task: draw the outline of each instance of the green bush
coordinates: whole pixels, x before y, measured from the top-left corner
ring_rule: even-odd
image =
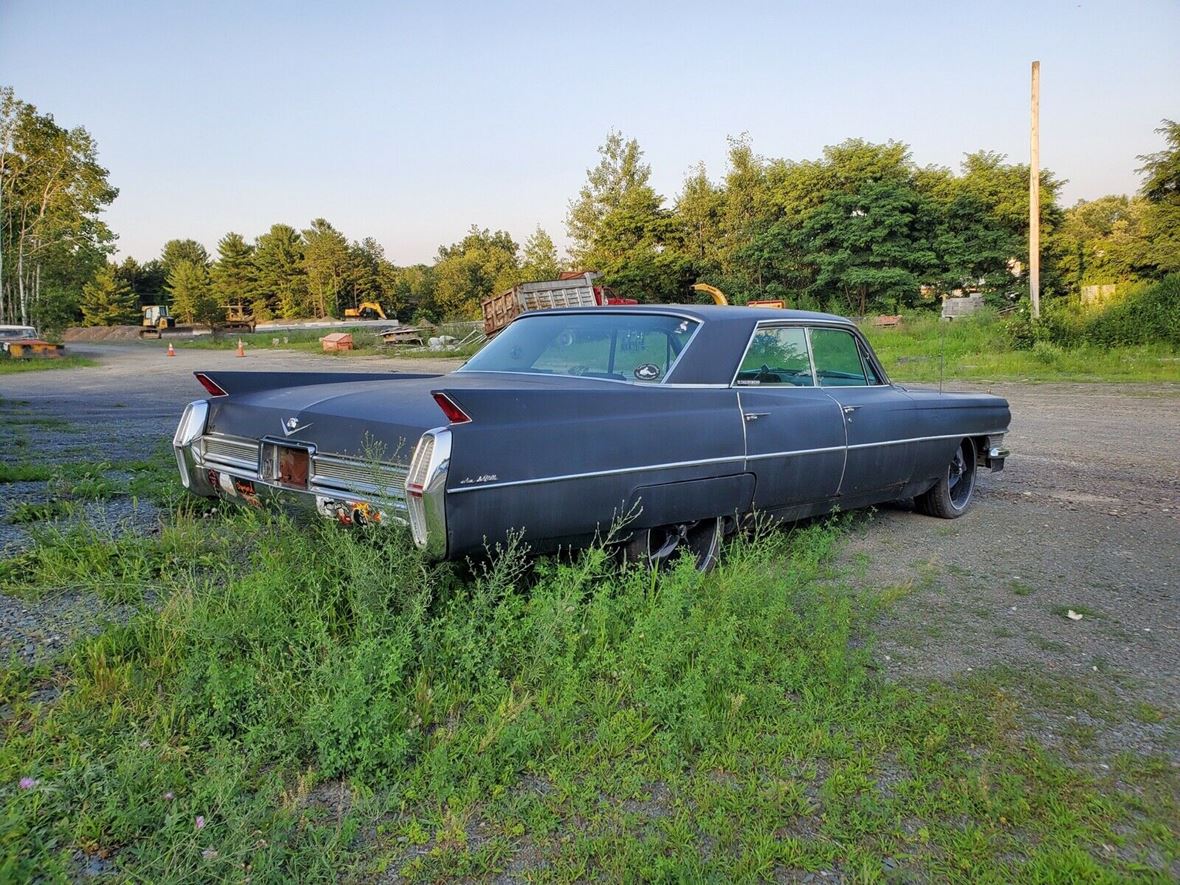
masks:
[[[1158,342],[1180,347],[1180,275],[1173,274],[1158,282],[1136,287],[1124,298],[1090,319],[1083,328],[1082,335],[1088,343],[1109,347],[1144,344]]]
[[[1034,320],[1029,314],[1026,305],[1005,323],[1004,330],[1006,341],[1017,350],[1035,350],[1039,343],[1051,343],[1063,348],[1074,348],[1088,345],[1106,348],[1159,344],[1180,347],[1180,275],[1171,275],[1158,282],[1138,284],[1121,299],[1100,311],[1088,311],[1068,302],[1046,302],[1040,318]]]

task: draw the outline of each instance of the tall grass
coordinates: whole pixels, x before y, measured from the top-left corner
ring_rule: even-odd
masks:
[[[892,380],[903,382],[968,381],[1134,381],[1151,382],[1180,380],[1180,350],[1165,341],[1114,346],[1078,339],[1063,344],[1047,334],[1035,341],[1024,341],[1012,331],[1018,321],[1002,317],[990,310],[952,321],[942,321],[935,315],[906,316],[900,327],[879,329],[867,325],[863,329]]]
[[[1173,781],[1135,780],[1134,793],[1104,792],[1013,732],[1011,704],[1002,697],[901,689],[877,679],[864,631],[876,607],[830,579],[826,564],[842,530],[832,522],[733,543],[721,568],[703,577],[686,561],[662,575],[618,567],[603,550],[529,565],[516,544],[473,572],[423,563],[401,530],[376,528],[353,534],[246,513],[177,521],[170,538],[144,540],[139,554],[94,559],[89,580],[96,586],[133,568],[160,586],[159,602],[75,649],[64,672],[0,670],[4,737],[0,757],[0,879],[74,876],[80,850],[131,879],[301,881],[397,872],[414,879],[490,875],[518,856],[535,864],[528,874],[554,878],[743,879],[825,868],[868,880],[880,878],[888,860],[921,878],[1045,879],[1133,872],[1142,858],[1176,852]],[[42,536],[31,555],[38,569],[63,560],[75,537]],[[51,679],[63,693],[49,706],[35,700]],[[1101,857],[1094,847],[1114,839],[1125,848],[1119,856]]]

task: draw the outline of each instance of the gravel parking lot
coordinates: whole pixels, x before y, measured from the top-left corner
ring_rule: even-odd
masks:
[[[886,507],[858,524],[838,566],[843,575],[866,588],[883,589],[891,601],[881,622],[876,651],[883,671],[893,679],[956,678],[1003,673],[1005,690],[1030,696],[1045,713],[1048,739],[1080,721],[1098,721],[1094,752],[1161,751],[1178,760],[1175,723],[1180,707],[1180,465],[1174,453],[1180,433],[1180,383],[1166,386],[1084,384],[990,385],[1012,403],[1011,459],[1003,474],[982,476],[976,509],[959,521],[943,522],[916,516],[900,505]],[[0,407],[70,423],[72,428],[28,426],[29,451],[54,461],[145,459],[171,433],[182,406],[203,393],[190,374],[196,369],[384,371],[446,371],[457,363],[449,359],[324,358],[288,351],[257,351],[240,360],[232,351],[180,350],[174,358],[164,356],[164,344],[77,345],[71,350],[100,359],[98,367],[2,376]],[[33,656],[42,641],[48,650],[62,646],[87,623],[112,611],[82,597],[31,603],[0,596],[0,653]],[[1160,714],[1157,726],[1128,725],[1117,712],[1128,705],[1144,705]],[[1075,700],[1080,688],[1106,698],[1107,720]],[[18,543],[23,528],[8,526],[0,545]],[[0,520],[18,495],[10,488],[0,508]]]

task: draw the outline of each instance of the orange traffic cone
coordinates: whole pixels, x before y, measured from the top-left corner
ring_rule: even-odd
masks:
[[[169,341],[167,352],[167,357],[175,357],[176,353],[173,344]]]
[[[236,354],[237,357],[245,357],[244,342],[239,338],[238,340]]]

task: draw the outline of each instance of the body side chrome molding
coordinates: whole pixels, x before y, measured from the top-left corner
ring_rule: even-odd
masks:
[[[783,457],[803,456],[879,446],[887,446],[948,439],[994,435],[999,431],[948,434],[859,444],[852,446],[847,445],[766,453],[750,456],[744,455],[645,465],[605,470],[464,486],[447,489],[448,494],[466,493],[486,489],[538,484],[649,471],[654,471],[733,462],[747,463],[752,461]]]

